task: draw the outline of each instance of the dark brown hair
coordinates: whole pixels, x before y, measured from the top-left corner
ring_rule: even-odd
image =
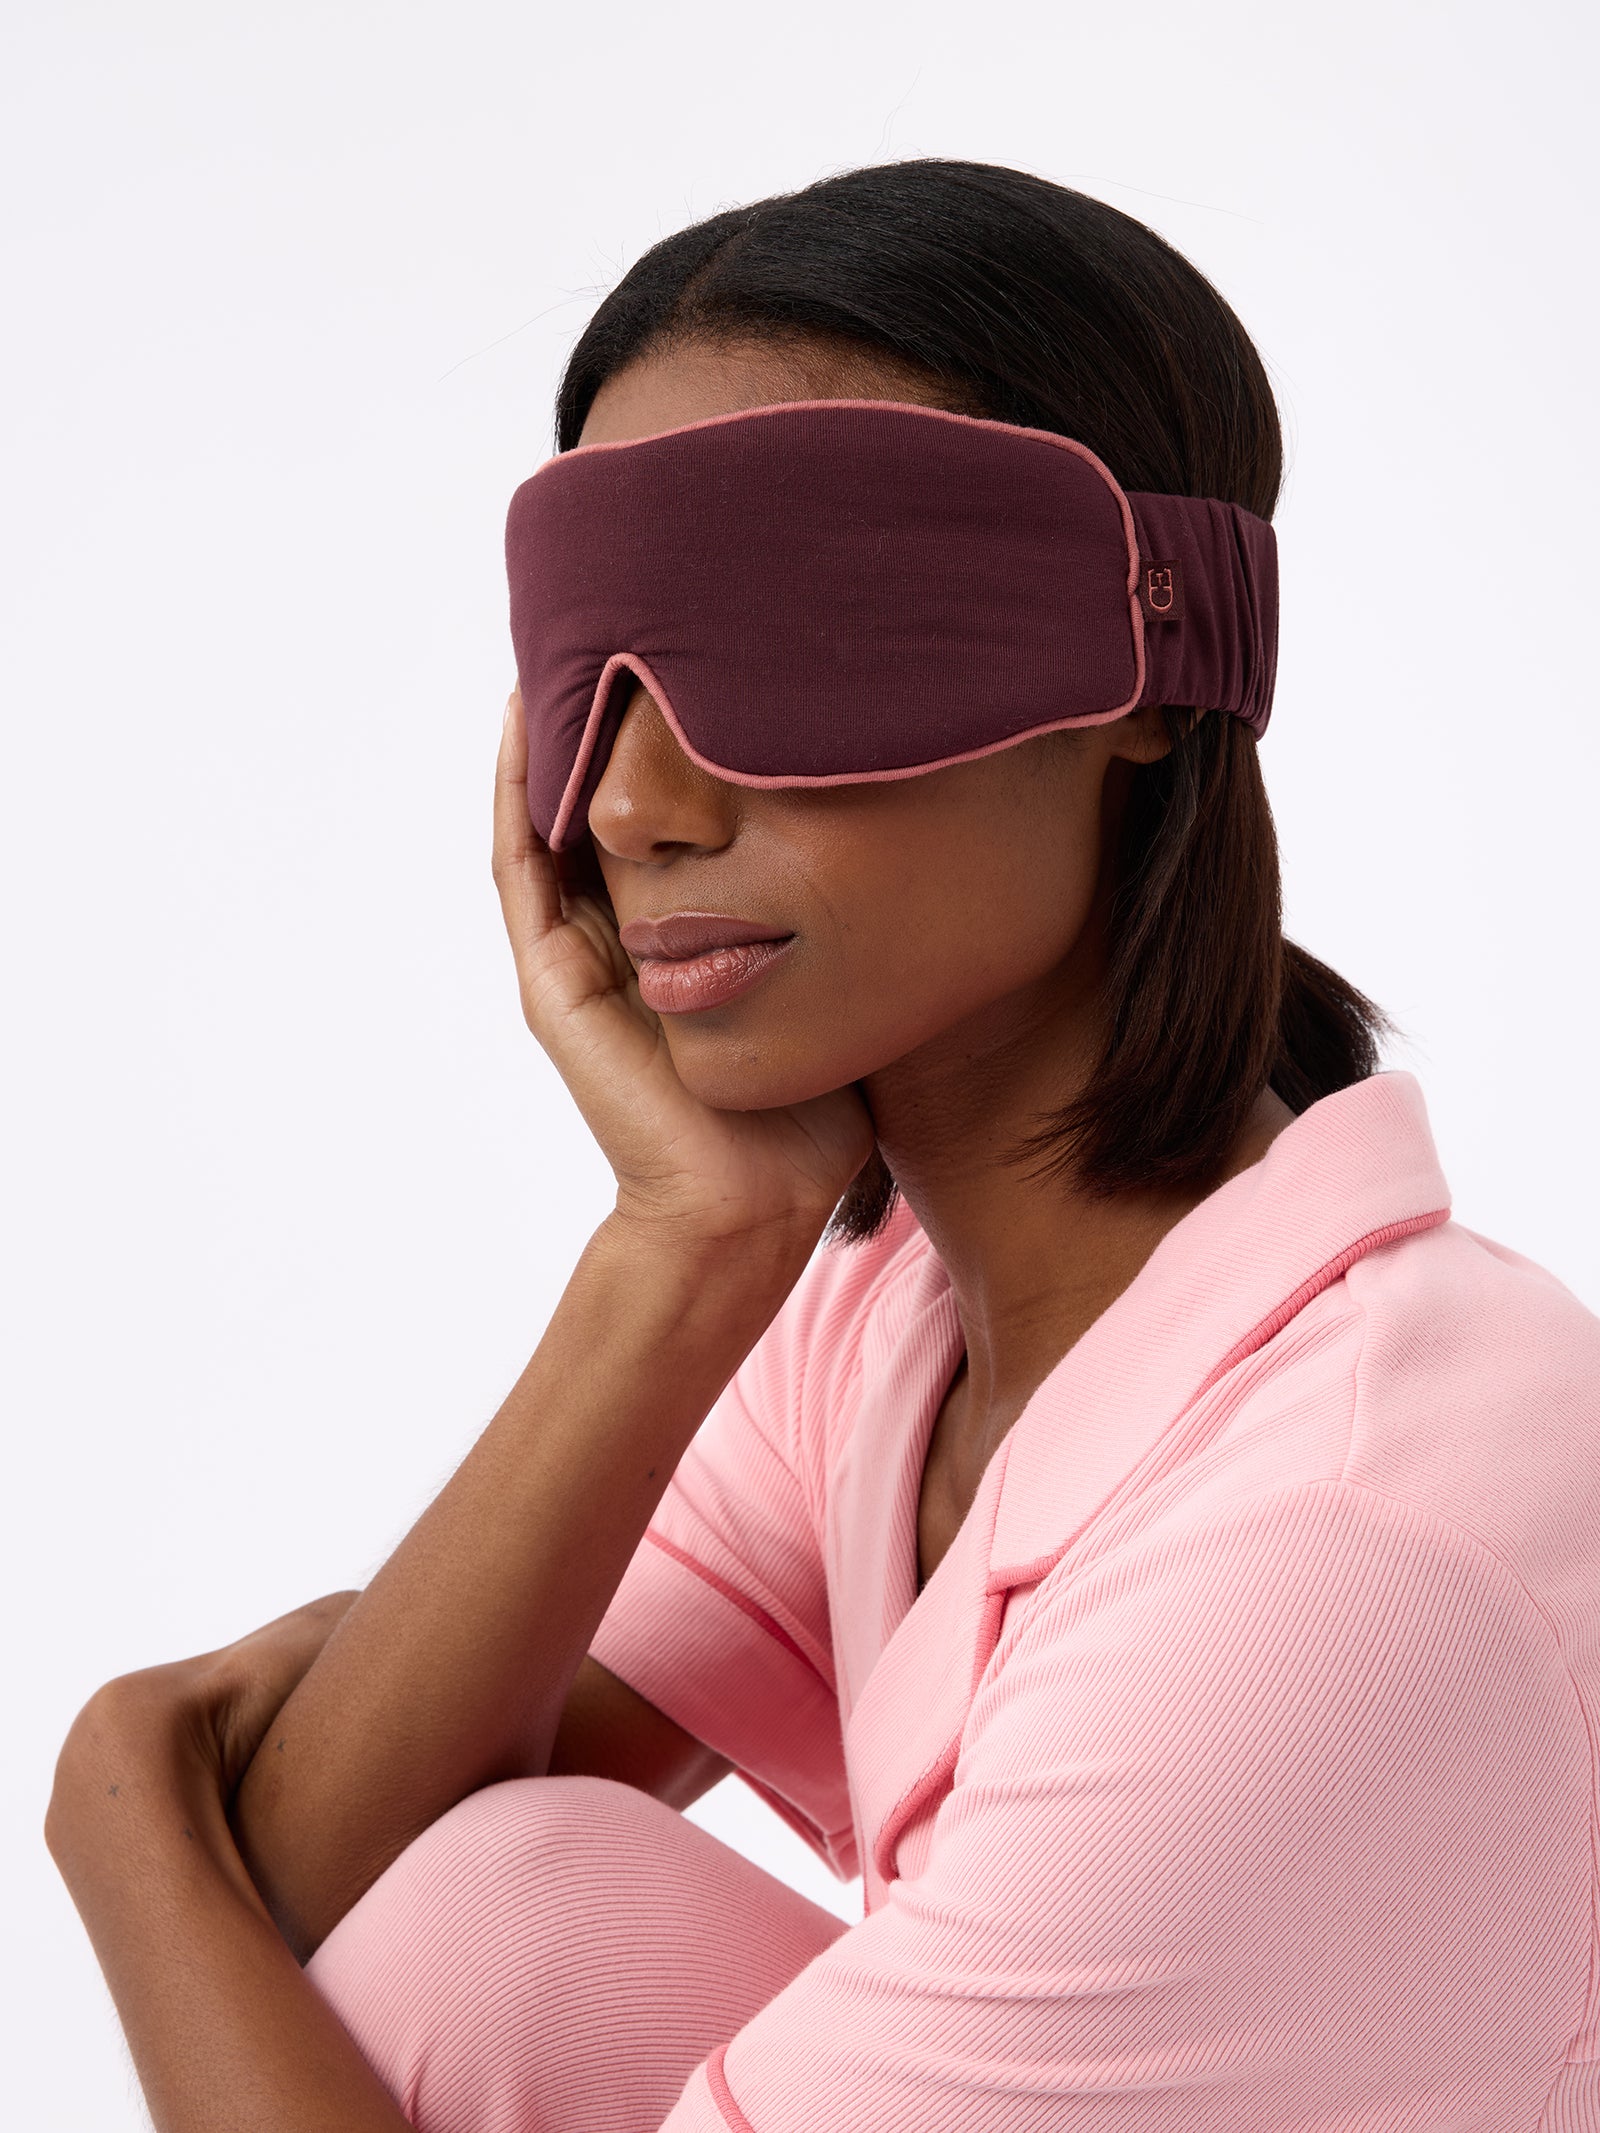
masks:
[[[916,159],[861,168],[709,218],[654,244],[601,303],[570,355],[556,398],[556,450],[572,448],[600,385],[634,358],[691,340],[845,343],[929,379],[952,409],[1064,434],[1089,445],[1125,488],[1228,499],[1270,519],[1283,475],[1282,435],[1269,379],[1239,319],[1207,280],[1150,228],[1103,202],[1015,168],[962,161]],[[1110,912],[1105,1048],[1081,1095],[1042,1119],[1011,1156],[1104,1196],[1137,1187],[1209,1188],[1265,1085],[1295,1111],[1378,1070],[1380,1041],[1396,1027],[1376,1004],[1282,933],[1279,851],[1252,732],[1235,718],[1167,708],[1171,752],[1133,772]],[[863,1241],[882,1230],[898,1192],[877,1149],[834,1209],[826,1234],[832,1242]]]

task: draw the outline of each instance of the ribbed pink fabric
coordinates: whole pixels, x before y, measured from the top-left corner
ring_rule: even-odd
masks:
[[[558,1777],[504,1781],[468,1796],[404,1851],[312,1954],[306,1971],[419,2133],[654,2133],[693,2068],[847,1928],[835,1915],[814,1905],[657,1799],[606,1778]]]
[[[1600,1705],[1600,1322],[1547,1271],[1454,1222],[1415,1078],[1388,1072],[1321,1101],[1171,1231],[1130,1287],[1055,1367],[992,1459],[961,1530],[921,1596],[915,1592],[917,1493],[929,1432],[961,1347],[946,1274],[907,1209],[868,1247],[821,1250],[690,1446],[593,1642],[596,1657],[735,1764],[842,1875],[863,1871],[866,1916],[830,1940],[695,2064],[660,2133],[1507,2133],[1600,2133],[1600,1949],[1596,1746]],[[473,1882],[486,1921],[555,1915],[576,1938],[613,1930],[604,1905],[656,1919],[653,1877],[602,1874],[592,1845],[576,1878]],[[602,1987],[570,2016],[586,2049],[649,2064],[689,2042],[670,1987],[643,2027]],[[497,2023],[438,1974],[452,2049],[500,2064],[548,2048],[578,2080],[572,2037]],[[430,2133],[512,2128],[467,2106]],[[678,1876],[685,1853],[657,1819],[663,1873]],[[732,1932],[725,1976],[740,1986],[749,1943]],[[516,1973],[517,1949],[497,1942],[492,1975]]]

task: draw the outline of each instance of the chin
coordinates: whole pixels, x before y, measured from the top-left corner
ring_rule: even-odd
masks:
[[[764,1047],[758,1034],[714,1037],[709,1030],[697,1037],[669,1034],[668,1043],[680,1080],[691,1095],[712,1108],[723,1110],[758,1110],[783,1108],[826,1094],[857,1078],[827,1062],[811,1063],[783,1056],[776,1047]]]

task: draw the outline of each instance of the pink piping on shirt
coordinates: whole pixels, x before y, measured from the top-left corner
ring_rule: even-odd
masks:
[[[724,2071],[724,2061],[728,2046],[726,2040],[718,2043],[705,2062],[708,2084],[714,2099],[727,2121],[732,2133],[755,2133],[755,2129],[734,2099]]]
[[[926,1801],[942,1792],[952,1780],[962,1741],[959,1733],[948,1741],[938,1756],[905,1791],[880,1826],[874,1848],[874,1865],[884,1885],[895,1879],[895,1856],[902,1832]],[[978,1629],[972,1681],[973,1692],[998,1642],[1007,1598],[1006,1589],[988,1591]]]
[[[1323,1290],[1366,1254],[1396,1240],[1447,1221],[1451,1212],[1448,1206],[1383,1226],[1358,1239],[1313,1274],[1231,1349],[1215,1366],[1193,1396],[1197,1401],[1234,1367],[1267,1342]]]
[[[647,1527],[644,1537],[711,1586],[763,1628],[810,1671],[821,1679],[815,1664],[779,1624],[747,1596],[652,1527]],[[832,1695],[831,1683],[823,1684]]]

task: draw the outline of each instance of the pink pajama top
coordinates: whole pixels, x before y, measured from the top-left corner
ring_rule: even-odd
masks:
[[[1600,2133],[1597,1743],[1600,1739],[1600,1321],[1547,1271],[1454,1221],[1416,1078],[1389,1071],[1321,1100],[1169,1232],[1132,1284],[1058,1363],[994,1454],[954,1543],[917,1595],[917,1509],[925,1446],[963,1344],[946,1272],[903,1202],[878,1240],[820,1250],[691,1443],[596,1635],[593,1656],[733,1764],[842,1876],[864,1875],[864,1916],[692,2073],[662,2133],[1550,2133]]]

